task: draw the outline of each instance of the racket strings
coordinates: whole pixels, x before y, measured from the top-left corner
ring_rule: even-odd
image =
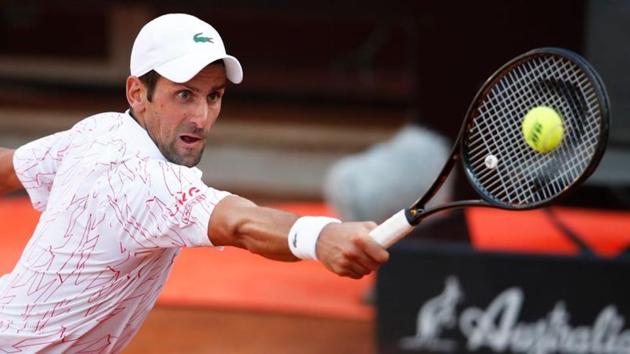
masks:
[[[564,109],[568,105],[563,105],[561,99],[570,99],[572,102],[568,106],[572,114],[567,114],[559,113],[564,117],[580,117],[581,110],[576,108],[578,100],[573,99],[571,93],[576,90],[566,90],[566,85],[569,80],[577,80],[576,77],[569,75],[566,79],[567,81],[551,79],[553,80],[544,79],[534,83],[534,90],[543,91],[541,95],[531,95],[525,102],[532,107],[539,105],[538,97],[543,97],[548,99],[542,101],[543,105]],[[534,182],[535,191],[540,194],[541,199],[547,199],[562,191],[563,189],[553,188],[568,185],[575,178],[579,177],[579,175],[571,176],[562,175],[558,177],[558,183],[549,183],[548,177],[555,171],[562,171],[561,166],[558,160],[565,160],[570,157],[563,148],[557,151],[561,158],[559,159],[547,159],[547,163],[541,166],[539,173],[540,178],[536,179]],[[567,139],[573,135],[573,142],[579,141],[579,137],[574,136],[577,129],[567,130]],[[559,67],[557,66],[552,68],[551,73],[551,77],[555,77],[559,74]],[[576,126],[581,126],[579,119]],[[527,147],[526,143],[520,145]],[[568,148],[573,144],[567,144]],[[555,90],[562,93],[552,92]],[[574,72],[569,72],[569,74],[574,74]]]
[[[526,83],[532,80],[531,75],[527,75],[523,73],[523,68],[517,67],[515,71],[506,76],[504,80],[500,81],[494,89],[487,104],[482,107],[481,110],[492,116],[505,116],[510,114],[515,109],[514,102],[518,102],[531,97],[531,94],[526,94],[522,89],[514,90],[514,88],[521,88]],[[483,140],[483,144],[478,145],[478,150],[481,150],[481,155],[474,155],[473,161],[478,160],[473,164],[477,169],[483,159],[481,158],[487,154],[487,148],[500,156],[515,156],[519,154],[517,161],[523,161],[521,153],[525,150],[514,151],[511,145],[501,144],[497,144],[498,140],[494,139],[489,140],[485,138],[492,133],[514,139],[514,133],[512,129],[507,129],[510,125],[502,124],[489,124],[485,127],[482,121],[477,127],[479,130],[479,137]],[[496,173],[491,177],[498,177],[484,183],[485,189],[492,190],[497,186],[502,189],[501,193],[505,195],[518,194],[522,192],[521,188],[512,189],[516,186],[507,182],[501,173]],[[490,169],[485,169],[480,176],[484,178],[493,171]],[[524,167],[514,163],[513,168],[517,169]],[[503,162],[499,168],[504,169]],[[493,123],[502,121],[489,121]],[[533,74],[532,70],[527,71]]]
[[[554,171],[560,171],[562,166],[559,164],[557,159],[548,159],[546,164],[540,166],[542,167],[537,171],[537,178],[535,179],[533,184],[534,192],[538,194],[539,198],[546,199],[560,192],[562,189],[556,187],[568,184],[571,179],[571,177],[567,179],[565,175],[558,176],[558,183],[550,183],[549,175],[550,177]],[[519,192],[517,199],[521,199],[526,195],[527,189],[519,188],[515,191]],[[528,167],[526,163],[524,166],[515,166],[518,168]],[[546,102],[546,105],[553,105],[553,103]],[[562,153],[562,150],[558,150],[561,155],[567,155]]]
[[[542,165],[539,175],[543,178],[536,178],[534,186],[538,194],[539,192],[541,198],[546,198],[560,191],[547,187],[551,187],[568,183],[568,181],[563,174],[557,178],[561,182],[558,184],[549,184],[549,177],[554,170],[561,170],[557,160],[550,160],[550,164]],[[575,112],[578,111],[575,107],[575,100],[573,100],[572,112],[574,117],[576,116]],[[557,107],[557,103],[548,101],[544,104]],[[542,81],[543,85],[541,86],[550,86],[551,82]],[[548,97],[561,97],[561,95],[555,94],[553,95],[548,95]],[[566,159],[566,154],[562,154],[563,150],[557,151]],[[575,137],[572,141],[577,141],[579,137]],[[583,129],[579,129],[574,131],[569,131],[569,133],[578,131]],[[562,91],[562,86],[558,91]],[[569,139],[571,134],[567,134]],[[570,97],[565,95],[565,97]]]
[[[476,184],[501,203],[508,206],[514,206],[535,204],[555,197],[577,180],[588,167],[595,153],[599,138],[601,114],[597,94],[589,77],[575,64],[566,58],[558,56],[538,56],[518,63],[496,81],[477,105],[476,113],[463,147]],[[556,150],[546,154],[540,154],[527,145],[521,130],[522,119],[529,110],[537,106],[548,106],[553,108],[563,117],[565,134],[564,140]],[[485,160],[491,154],[499,160],[497,166],[492,168],[486,165]]]

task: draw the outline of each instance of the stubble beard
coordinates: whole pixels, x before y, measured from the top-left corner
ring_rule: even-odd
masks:
[[[173,141],[173,142],[166,146],[159,146],[159,148],[165,158],[170,162],[175,164],[182,165],[188,167],[193,167],[198,165],[201,160],[203,153],[205,149],[205,141],[200,150],[198,151],[184,149],[185,153],[181,153],[177,151],[177,141]]]

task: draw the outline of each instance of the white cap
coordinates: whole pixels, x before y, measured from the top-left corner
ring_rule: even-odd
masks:
[[[220,59],[224,61],[227,78],[232,82],[237,84],[241,82],[243,77],[242,67],[236,58],[227,54],[221,38],[218,33],[212,26],[196,17],[185,14],[167,14],[156,18],[146,24],[140,31],[135,40],[132,50],[130,64],[130,73],[134,76],[141,76],[153,70],[170,81],[181,83],[189,81],[210,63]]]

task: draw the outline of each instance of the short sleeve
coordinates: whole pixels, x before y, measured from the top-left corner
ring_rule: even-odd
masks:
[[[44,137],[26,144],[16,149],[13,158],[14,169],[18,178],[28,193],[34,208],[40,211],[45,210],[50,192],[58,169],[70,145],[70,131],[65,131]]]
[[[114,218],[113,227],[120,229],[115,231],[123,237],[123,243],[128,247],[137,249],[212,246],[208,233],[208,225],[215,206],[230,193],[210,188],[203,183],[200,170],[163,161],[148,160],[144,161],[128,161],[110,173],[107,184],[110,215]]]

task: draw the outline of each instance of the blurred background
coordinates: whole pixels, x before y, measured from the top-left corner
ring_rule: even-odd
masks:
[[[550,46],[568,48],[585,56],[602,76],[611,96],[612,123],[609,147],[600,167],[581,191],[564,202],[564,206],[605,210],[627,210],[630,205],[630,0],[490,1],[323,1],[313,2],[233,0],[229,1],[88,1],[70,0],[28,1],[6,0],[0,2],[0,146],[15,148],[31,140],[67,128],[86,116],[105,111],[124,111],[127,107],[124,90],[132,41],[143,24],[162,13],[185,12],[201,17],[219,30],[229,54],[236,56],[244,67],[244,83],[228,87],[221,118],[216,125],[200,166],[209,185],[248,197],[260,203],[305,213],[337,213],[323,193],[327,173],[337,161],[389,141],[408,124],[420,125],[452,141],[475,91],[498,66],[532,48]],[[128,352],[215,352],[280,353],[375,353],[378,349],[375,343],[376,313],[367,296],[375,281],[330,283],[336,281],[326,278],[316,285],[348,296],[340,301],[356,302],[358,310],[318,312],[317,308],[283,307],[284,299],[268,299],[274,306],[230,304],[222,307],[220,302],[187,299],[185,285],[173,290],[151,315]],[[305,284],[305,303],[318,301],[316,286]],[[454,194],[468,194],[465,181],[455,180]],[[18,241],[12,254],[2,256],[7,263],[18,258],[21,247]],[[23,222],[31,226],[37,216],[31,214]],[[180,267],[177,273],[184,280],[189,272]],[[271,271],[283,275],[291,265]],[[240,339],[245,327],[250,341]],[[214,252],[209,257],[225,257],[225,253]],[[470,243],[470,236],[453,237]],[[1,224],[8,225],[10,218],[4,215]],[[275,277],[281,284],[288,279]],[[161,332],[168,327],[170,336]]]

